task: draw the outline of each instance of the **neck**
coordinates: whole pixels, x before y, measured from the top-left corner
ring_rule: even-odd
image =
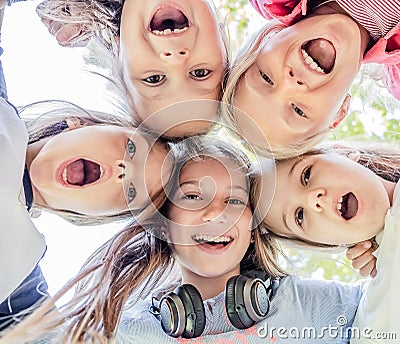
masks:
[[[380,177],[382,183],[388,195],[391,207],[393,204],[393,200],[394,192],[396,185],[396,183],[388,181]]]
[[[361,39],[361,45],[360,50],[363,56],[368,48],[371,42],[371,38],[368,31],[355,20],[335,1],[329,0],[331,1],[323,0],[312,0],[310,3],[310,7],[312,11],[309,16],[321,15],[334,14],[342,14],[346,15],[351,18],[356,22],[358,27],[360,31]]]
[[[191,271],[189,271],[181,267],[182,273],[182,283],[187,283],[192,285],[196,287],[202,297],[203,301],[216,296],[225,290],[226,283],[230,277],[235,276],[240,274],[240,266],[236,269],[226,273],[220,276],[214,277],[207,277],[201,276]]]
[[[42,148],[47,140],[49,139],[47,138],[46,138],[31,144],[28,144],[26,154],[26,158],[25,163],[29,174],[30,168],[33,161],[39,153]],[[40,205],[44,206],[46,204],[43,198],[36,188],[33,182],[31,180],[32,184],[33,200],[33,204]]]

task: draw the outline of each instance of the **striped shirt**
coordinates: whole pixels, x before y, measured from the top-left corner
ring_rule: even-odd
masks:
[[[375,40],[385,36],[391,30],[399,24],[400,20],[400,0],[335,0],[350,16],[368,31],[371,37]]]

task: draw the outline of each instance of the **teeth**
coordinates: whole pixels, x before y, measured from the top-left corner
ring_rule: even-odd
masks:
[[[320,68],[316,61],[314,61],[312,57],[303,49],[301,49],[302,54],[305,62],[311,69],[316,71],[322,74],[326,74],[325,73],[321,67]]]
[[[232,239],[231,237],[224,235],[216,237],[211,235],[205,234],[196,234],[198,235],[194,235],[193,238],[196,242],[214,242],[218,243],[221,242],[225,242],[229,243]]]
[[[337,205],[337,209],[341,215],[342,201],[343,203],[343,197],[341,197],[338,201]]]
[[[177,29],[171,30],[172,29],[167,29],[163,31],[156,30],[152,30],[152,33],[159,36],[163,36],[172,34],[176,34],[184,32],[188,30],[189,28],[190,27],[185,27],[181,29]]]
[[[65,183],[68,183],[67,176],[67,168],[65,168],[62,174],[62,177]]]

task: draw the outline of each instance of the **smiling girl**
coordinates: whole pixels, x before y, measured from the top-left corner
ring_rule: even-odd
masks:
[[[345,0],[331,1],[276,1],[252,0],[251,2],[258,11],[268,19],[275,18],[279,20],[270,21],[243,45],[236,57],[228,81],[224,98],[227,103],[233,104],[246,115],[236,115],[234,109],[227,113],[226,117],[237,124],[244,133],[250,117],[263,131],[270,145],[274,148],[288,147],[303,151],[314,146],[332,129],[336,127],[347,113],[350,99],[348,92],[351,84],[357,74],[362,63],[373,62],[383,64],[388,76],[386,82],[396,97],[400,99],[400,82],[398,65],[400,57],[399,23],[400,19],[400,1],[377,1],[363,0],[354,2]]]
[[[351,325],[360,295],[360,286],[329,281],[303,280],[293,276],[287,277],[277,263],[278,246],[255,214],[261,179],[255,167],[241,151],[212,137],[196,137],[179,143],[174,149],[177,168],[171,195],[158,214],[123,230],[96,252],[76,280],[71,282],[56,298],[60,296],[78,280],[83,279],[84,286],[65,307],[56,312],[48,312],[54,304],[52,300],[3,338],[8,343],[18,343],[47,333],[50,329],[68,322],[60,333],[54,333],[36,343],[68,343],[87,342],[108,343],[113,340],[123,343],[180,343],[190,341],[196,343],[235,343],[239,342],[260,343],[270,340],[277,343],[298,342],[293,338],[281,338],[273,328],[313,328],[322,334],[317,343],[347,343],[346,328]],[[337,326],[338,316],[346,316],[347,322],[340,335],[330,339],[322,330],[328,326]],[[176,307],[176,314],[168,313]],[[186,307],[187,317],[181,307]]]
[[[400,213],[399,208],[400,203],[398,182],[400,175],[400,151],[398,147],[380,146],[376,142],[359,150],[341,147],[331,147],[325,150],[316,150],[293,159],[281,162],[277,166],[277,180],[275,194],[270,210],[265,219],[266,224],[276,236],[297,242],[303,245],[325,247],[341,245],[352,245],[361,241],[372,239],[378,241],[379,247],[375,253],[377,257],[377,275],[370,284],[360,304],[355,323],[358,328],[369,327],[374,332],[388,333],[394,331],[399,335],[400,329],[396,316],[398,308],[396,303],[397,291],[400,284],[397,265],[400,259],[399,226]],[[366,337],[372,333],[362,333]]]
[[[118,43],[114,53],[119,55],[120,62],[118,68],[129,92],[139,122],[144,121],[154,113],[174,103],[197,100],[219,100],[221,93],[221,84],[228,66],[228,48],[223,25],[219,24],[212,4],[204,0],[186,0],[178,1],[156,0],[99,1],[95,0],[79,1],[52,0],[44,2],[38,6],[38,13],[42,19],[61,44],[70,44],[79,40],[87,41],[88,37],[97,34],[110,50],[115,44],[116,35]],[[216,111],[217,103],[210,103],[208,109],[203,111],[197,125],[197,133],[206,131],[210,122],[200,122],[205,119],[216,119]],[[183,124],[166,133],[171,136],[187,136],[188,129],[192,133],[192,123],[188,128]],[[162,117],[156,121],[147,122],[152,128],[162,132],[166,130]],[[175,125],[187,120],[188,111],[183,110],[174,114]],[[192,107],[196,109],[199,105],[194,103]]]

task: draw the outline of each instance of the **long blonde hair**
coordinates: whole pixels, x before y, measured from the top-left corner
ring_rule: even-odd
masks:
[[[391,144],[384,142],[346,141],[340,142],[326,142],[315,148],[294,158],[276,161],[277,164],[290,160],[301,160],[309,156],[327,154],[337,154],[343,156],[350,156],[356,154],[359,164],[369,169],[377,175],[386,180],[397,183],[400,178],[400,146]],[[294,243],[301,246],[325,248],[333,248],[339,246],[310,241],[306,239],[298,237],[287,237],[274,233],[274,229],[264,220],[265,224],[270,232],[271,235],[280,240]]]
[[[223,120],[237,129],[236,112],[241,109],[235,108],[235,99],[238,88],[246,72],[255,62],[271,38],[285,28],[285,25],[275,20],[270,20],[261,28],[250,36],[242,45],[234,57],[231,66],[228,76],[224,85],[224,91],[222,99],[222,107],[221,111]],[[314,147],[324,139],[329,132],[329,129],[311,136],[303,141],[295,144],[282,146],[278,145],[271,147],[264,145],[259,145],[252,143],[252,146],[260,156],[273,156],[278,159],[283,159],[292,157],[305,152]]]
[[[158,288],[166,282],[173,283],[179,282],[173,251],[170,245],[160,237],[161,231],[165,228],[169,205],[168,200],[160,209],[159,213],[155,214],[140,222],[133,223],[104,244],[88,259],[79,275],[65,286],[55,297],[44,303],[41,307],[4,337],[5,343],[18,343],[39,337],[64,324],[61,334],[54,334],[55,343],[110,343],[115,336],[121,315],[126,304],[133,306],[141,299],[147,298]],[[233,160],[247,176],[250,190],[250,203],[254,210],[257,195],[256,182],[257,177],[244,153],[227,144],[215,139],[203,136],[188,139],[177,144],[174,148],[176,162],[175,181],[179,178],[180,167],[197,159],[225,157]],[[254,229],[254,243],[251,243],[241,263],[241,269],[262,268],[274,277],[286,275],[277,262],[278,247],[275,239],[268,234],[264,225],[260,224]],[[64,293],[76,284],[76,291],[71,301],[57,311],[53,310],[54,304]],[[172,186],[177,187],[176,183]]]

